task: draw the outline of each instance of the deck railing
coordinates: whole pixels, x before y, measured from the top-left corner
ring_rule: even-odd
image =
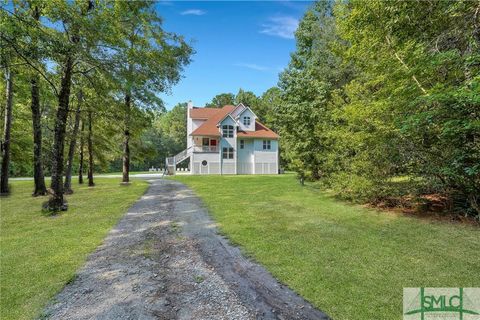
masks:
[[[206,152],[214,153],[219,152],[219,150],[218,146],[194,146],[194,147],[193,151],[197,153],[203,153],[201,152],[208,153]]]

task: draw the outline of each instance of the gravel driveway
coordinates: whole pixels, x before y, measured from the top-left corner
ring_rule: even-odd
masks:
[[[109,234],[102,245],[89,257],[84,267],[79,270],[77,277],[60,292],[44,312],[45,318],[58,319],[289,319],[329,319],[325,314],[315,309],[307,302],[286,287],[278,283],[264,268],[242,256],[239,249],[229,244],[227,240],[218,234],[216,228],[199,198],[187,187],[176,181],[158,179],[150,181],[151,186],[145,195],[131,207],[125,216]]]

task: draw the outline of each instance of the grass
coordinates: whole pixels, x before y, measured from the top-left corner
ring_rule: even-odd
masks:
[[[327,194],[311,186],[301,187],[292,175],[276,176],[176,176],[175,179],[189,185],[203,200],[222,231],[248,254],[265,266],[272,274],[335,319],[400,319],[402,315],[402,296],[404,287],[478,287],[480,283],[480,229],[472,226],[420,219],[393,213],[388,213],[351,205],[336,200]]]
[[[41,212],[41,204],[48,198],[44,197],[32,198],[32,181],[12,181],[12,195],[7,198],[0,198],[0,207],[1,211],[0,222],[1,233],[0,238],[1,251],[0,310],[1,319],[29,319],[39,316],[46,303],[68,282],[74,279],[76,270],[85,262],[87,256],[100,244],[107,233],[117,222],[129,207],[147,189],[147,182],[135,180],[128,186],[120,186],[118,179],[96,179],[96,186],[91,188],[74,184],[74,195],[67,196],[69,210],[56,216],[47,216]]]

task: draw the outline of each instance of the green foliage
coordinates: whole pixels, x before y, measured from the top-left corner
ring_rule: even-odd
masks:
[[[72,136],[73,111],[77,104],[76,95],[81,91],[84,97],[81,113],[82,122],[86,123],[89,111],[93,116],[93,150],[95,171],[106,171],[115,166],[121,158],[122,143],[125,127],[129,129],[133,167],[145,169],[145,160],[157,155],[156,145],[143,138],[148,128],[152,128],[155,117],[165,111],[158,93],[166,92],[180,80],[183,67],[190,62],[190,57],[194,51],[182,36],[163,30],[162,20],[151,1],[118,2],[80,1],[71,2],[62,0],[42,1],[31,0],[27,1],[14,1],[9,5],[2,5],[0,9],[2,66],[7,63],[4,57],[11,56],[11,62],[16,74],[14,88],[14,118],[12,132],[12,158],[10,170],[13,175],[32,175],[32,124],[30,109],[30,78],[38,75],[40,87],[41,120],[43,139],[45,174],[50,174],[50,166],[54,161],[52,151],[59,93],[62,86],[63,68],[68,56],[73,60],[72,83],[69,95],[70,110],[65,141],[65,154]],[[128,111],[124,103],[126,94],[131,97],[131,105]],[[78,165],[79,147],[77,147],[74,164],[74,173]],[[3,111],[5,95],[1,95],[0,99]],[[38,21],[32,15],[37,10],[40,17]],[[86,138],[86,132],[79,133],[78,146],[80,137]],[[3,81],[0,87],[4,93]],[[0,125],[5,120],[1,116]]]
[[[255,112],[260,119],[267,126],[275,131],[277,131],[278,124],[275,122],[279,118],[275,116],[278,109],[282,104],[282,98],[281,100],[282,91],[277,87],[273,87],[265,91],[260,98],[260,103],[257,107]]]
[[[479,126],[480,84],[480,42],[477,17],[478,3],[470,1],[415,2],[370,0],[372,1],[338,1],[333,10],[328,1],[319,1],[305,14],[296,33],[297,49],[293,54],[288,68],[281,74],[279,86],[282,90],[282,106],[278,113],[284,160],[302,177],[323,178],[323,183],[344,197],[372,201],[402,194],[388,182],[397,176],[406,175],[425,183],[408,188],[409,194],[442,193],[460,205],[463,214],[479,215],[480,189],[480,133]]]
[[[136,149],[139,156],[135,158],[132,164],[133,168],[139,170],[146,170],[152,166],[156,168],[164,167],[166,157],[173,156],[186,148],[187,132],[186,127],[187,103],[178,103],[172,110],[160,113],[156,113],[153,117],[151,124],[140,134],[138,139],[135,139],[133,145]],[[111,168],[113,170],[118,170],[121,168],[118,159]],[[138,150],[141,145],[143,148],[143,153]],[[186,167],[186,162],[182,164]]]
[[[331,4],[326,2],[318,2],[307,11],[296,32],[297,50],[292,54],[289,66],[280,76],[279,86],[283,93],[282,98],[283,102],[275,114],[278,120],[274,120],[281,134],[282,158],[288,162],[289,168],[296,171],[301,179],[308,178],[317,179],[327,174],[328,151],[331,146],[330,132],[332,128],[332,104],[333,94],[348,77],[348,66],[343,66],[340,58],[335,54],[334,49],[339,40],[335,30],[334,18],[332,11]]]
[[[255,113],[257,109],[260,102],[258,97],[252,92],[250,91],[246,91],[242,89],[240,89],[235,97],[235,104],[238,104],[237,105],[241,103],[252,108],[252,109]]]
[[[235,98],[234,94],[230,93],[222,93],[215,96],[210,103],[207,104],[206,107],[215,108],[220,108],[226,105],[233,105],[235,102]]]

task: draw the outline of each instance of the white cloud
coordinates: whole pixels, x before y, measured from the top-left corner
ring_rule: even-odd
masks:
[[[253,63],[238,63],[234,64],[238,67],[241,67],[250,69],[260,71],[266,71],[270,69],[271,68],[263,66]]]
[[[268,22],[262,25],[263,30],[260,30],[260,33],[266,34],[271,36],[275,36],[287,39],[294,39],[294,33],[298,26],[299,21],[295,18],[287,16],[278,16],[269,18]]]
[[[207,12],[203,10],[197,9],[189,9],[179,13],[182,15],[193,15],[200,16],[206,14]]]

